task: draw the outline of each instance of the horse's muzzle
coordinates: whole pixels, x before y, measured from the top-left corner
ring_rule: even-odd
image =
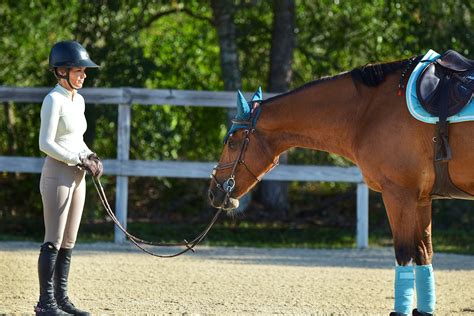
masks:
[[[209,189],[208,191],[208,195],[209,201],[212,206],[216,208],[220,208],[225,210],[228,211],[235,209],[239,206],[239,202],[237,199],[230,197],[223,192],[219,190],[215,190]]]

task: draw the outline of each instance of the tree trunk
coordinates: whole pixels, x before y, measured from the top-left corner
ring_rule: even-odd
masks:
[[[221,67],[224,84],[224,89],[228,91],[233,91],[241,88],[241,76],[239,66],[239,62],[238,53],[236,45],[236,27],[234,22],[235,6],[233,0],[212,0],[211,5],[213,12],[213,21],[217,31],[220,49],[220,57]]]
[[[270,71],[268,85],[270,92],[284,92],[288,90],[292,75],[292,68],[293,52],[295,44],[294,25],[295,27],[295,5],[294,0],[279,0],[274,2],[274,24],[272,38],[272,43],[270,61]],[[289,207],[288,196],[288,182],[276,181],[263,181],[260,186],[260,191],[261,201],[264,205],[276,218],[283,219],[287,217]],[[280,158],[280,163],[287,163],[287,155],[284,154]]]
[[[234,91],[241,88],[242,85],[241,76],[239,65],[239,57],[236,44],[236,27],[234,21],[234,16],[236,8],[234,0],[212,0],[211,5],[213,12],[213,20],[218,36],[220,51],[220,59],[222,75],[224,83],[224,89],[227,91]],[[240,199],[240,203],[239,210],[244,210],[247,208],[251,198],[251,194],[248,194]],[[236,109],[232,109],[227,112],[228,124],[229,124],[236,114]]]

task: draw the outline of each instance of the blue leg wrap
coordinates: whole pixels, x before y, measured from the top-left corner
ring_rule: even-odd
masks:
[[[411,314],[413,301],[414,297],[414,289],[415,285],[414,280],[415,278],[413,266],[409,265],[410,266],[397,266],[395,269],[395,301],[394,310],[399,313],[410,315]]]
[[[417,302],[417,307],[418,311],[433,314],[435,309],[436,298],[435,291],[434,272],[431,264],[429,265],[421,265],[415,267],[415,275]]]

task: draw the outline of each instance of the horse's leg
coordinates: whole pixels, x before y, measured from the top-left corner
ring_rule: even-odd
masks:
[[[415,268],[415,278],[417,301],[417,312],[429,315],[433,313],[435,308],[435,291],[434,274],[432,266],[432,260],[433,252],[431,238],[431,214],[432,210],[431,199],[428,198],[419,202],[416,213],[416,230],[415,241],[417,244],[415,258],[416,265]]]
[[[392,231],[396,261],[395,274],[394,294],[395,298],[394,307],[395,312],[390,315],[407,315],[411,313],[414,296],[415,280],[414,269],[412,263],[415,256],[416,248],[415,241],[416,221],[417,197],[416,192],[394,185],[387,185],[382,192],[384,202]]]

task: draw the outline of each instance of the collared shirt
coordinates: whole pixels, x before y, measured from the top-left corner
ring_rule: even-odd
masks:
[[[83,135],[87,128],[87,124],[84,113],[85,109],[85,104],[84,99],[78,92],[73,93],[58,84],[48,94],[44,99],[41,110],[41,123],[39,139],[39,144],[40,150],[49,156],[70,165],[76,165],[80,163],[79,154],[86,155],[92,153],[83,140]]]

